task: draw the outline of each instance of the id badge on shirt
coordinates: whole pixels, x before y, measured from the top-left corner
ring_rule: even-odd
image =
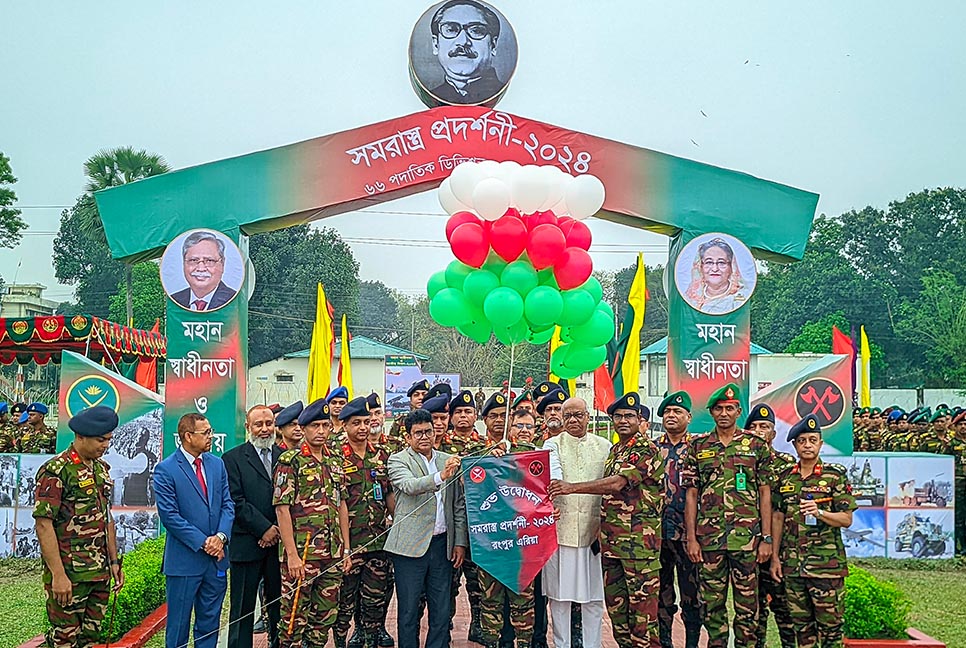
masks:
[[[747,491],[747,474],[742,470],[735,474],[736,488],[737,492],[742,492]]]
[[[373,484],[373,496],[375,501],[383,501],[383,491],[380,484],[377,482]]]

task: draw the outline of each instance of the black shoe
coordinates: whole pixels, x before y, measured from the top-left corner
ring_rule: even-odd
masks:
[[[253,626],[253,633],[266,633],[267,629],[264,622],[262,618],[260,617],[257,622]]]
[[[384,627],[376,631],[376,645],[380,648],[393,648],[395,644],[393,637],[388,633]]]
[[[346,648],[346,641],[344,637],[334,637],[334,644],[335,648]]]
[[[357,628],[354,630],[352,635],[346,643],[344,644],[345,648],[364,648],[365,642],[365,635]]]
[[[473,621],[470,625],[467,637],[467,641],[483,645],[485,645],[485,641],[482,629],[477,621]]]

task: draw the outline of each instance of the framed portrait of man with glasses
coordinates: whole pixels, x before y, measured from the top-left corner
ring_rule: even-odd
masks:
[[[416,23],[410,41],[410,74],[414,89],[428,107],[444,105],[495,105],[503,95],[516,67],[517,55],[517,42],[512,28],[504,16],[489,4],[476,0],[447,0],[430,7]]]
[[[174,239],[167,247],[161,259],[160,272],[162,285],[168,297],[183,309],[193,311],[214,311],[224,307],[234,299],[244,282],[245,266],[240,250],[235,243],[221,232],[205,229],[198,229],[185,232]]]
[[[738,238],[720,233],[709,233],[697,237],[687,244],[678,256],[674,274],[677,290],[691,307],[707,315],[723,315],[735,311],[747,302],[756,287],[757,271],[754,258],[750,250]]]

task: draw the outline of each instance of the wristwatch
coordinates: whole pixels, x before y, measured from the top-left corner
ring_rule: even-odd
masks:
[[[821,509],[817,509],[816,513],[816,517],[821,518],[824,516],[824,511]]]
[[[770,545],[773,544],[773,539],[771,535],[763,535],[761,540],[765,543]]]
[[[228,543],[228,539],[226,535],[222,532],[219,532],[215,535],[222,541],[223,545],[227,545]]]

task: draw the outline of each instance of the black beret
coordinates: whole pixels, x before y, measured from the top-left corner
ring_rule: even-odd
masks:
[[[329,406],[324,397],[314,401],[304,408],[298,417],[298,422],[300,426],[305,426],[315,421],[326,420],[330,419],[330,411]]]
[[[475,409],[475,402],[473,396],[469,390],[461,390],[451,401],[449,405],[450,412],[452,412],[459,407],[471,407]]]
[[[815,415],[809,414],[790,428],[786,438],[786,442],[793,442],[800,434],[815,432],[821,434],[821,428],[818,420]]]
[[[338,415],[339,420],[342,421],[346,420],[351,417],[356,416],[367,417],[369,414],[369,409],[367,397],[361,396],[353,399],[346,404]]]
[[[447,403],[452,397],[452,387],[447,383],[440,382],[434,385],[429,389],[424,399],[430,399],[440,395],[446,395],[447,399]]]
[[[628,409],[636,411],[640,414],[640,396],[636,393],[632,392],[624,395],[610,404],[606,409],[606,413],[610,416],[618,409]]]
[[[118,427],[119,421],[118,415],[112,408],[104,406],[96,406],[81,411],[70,419],[68,423],[69,428],[79,436],[88,437],[100,437],[112,432]]]
[[[280,427],[296,421],[303,410],[304,406],[302,401],[298,401],[282,409],[276,416],[276,426]]]
[[[548,381],[545,381],[538,384],[533,390],[533,398],[538,400],[549,394],[555,390],[560,389],[560,386],[556,383]]]
[[[381,399],[378,394],[372,393],[366,398],[370,411],[374,409],[382,409]]]
[[[444,392],[431,398],[425,399],[420,408],[432,413],[443,413],[448,412],[449,398]]]
[[[420,379],[412,384],[407,393],[407,397],[412,397],[415,392],[420,390],[425,391],[429,391],[431,387],[427,379]]]
[[[552,404],[562,404],[567,398],[564,390],[558,386],[556,389],[552,389],[549,393],[540,399],[536,406],[537,413],[542,415],[546,408],[548,406]]]
[[[775,422],[775,417],[774,412],[769,405],[762,403],[754,405],[745,421],[743,428],[747,430],[749,429],[751,424],[758,421],[768,421],[774,424]]]
[[[21,414],[25,412],[27,408],[27,403],[19,402],[12,405],[9,412],[13,415],[17,415]]]
[[[498,408],[507,408],[507,397],[501,392],[494,392],[485,403],[482,409],[481,413],[484,417],[492,410]]]

